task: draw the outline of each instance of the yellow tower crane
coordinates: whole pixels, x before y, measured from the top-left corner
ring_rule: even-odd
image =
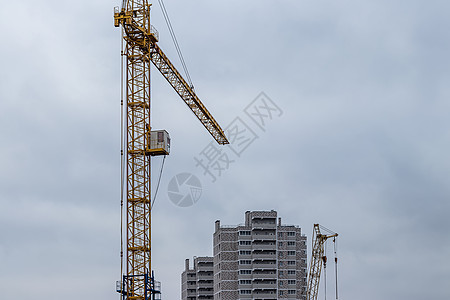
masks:
[[[124,76],[125,100],[121,102],[126,107],[125,136],[122,154],[125,159],[126,195],[126,216],[124,221],[126,240],[124,269],[122,273],[123,278],[116,290],[122,294],[123,299],[132,300],[140,300],[155,299],[156,290],[151,265],[151,205],[150,192],[151,184],[150,164],[151,156],[169,154],[170,140],[167,131],[151,131],[150,98],[150,62],[157,68],[217,142],[222,145],[229,143],[222,129],[197,96],[193,89],[184,79],[157,44],[158,40],[158,33],[150,23],[150,12],[151,4],[146,0],[123,0],[121,9],[117,6],[114,10],[114,27],[122,27],[122,35],[125,46],[122,55],[126,63]]]
[[[322,267],[322,264],[326,266],[326,262],[327,258],[325,254],[325,244],[328,238],[334,238],[338,236],[338,234],[333,232],[318,224],[314,224],[313,239],[313,244],[311,260],[309,268],[308,282],[307,287],[307,300],[317,300],[320,279]],[[321,229],[328,232],[328,234],[321,233]],[[336,262],[337,264],[337,258],[335,258]],[[337,297],[337,291],[336,294]]]

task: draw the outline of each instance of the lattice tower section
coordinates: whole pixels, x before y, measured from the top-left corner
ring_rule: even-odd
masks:
[[[127,247],[126,252],[126,272],[128,279],[126,283],[127,299],[146,299],[150,292],[145,289],[145,274],[151,273],[151,215],[150,210],[151,206],[150,191],[150,157],[147,152],[148,136],[150,128],[150,65],[143,52],[147,45],[146,33],[150,27],[149,7],[147,1],[127,1],[125,11],[132,13],[132,24],[124,24],[124,32],[126,63],[126,79],[127,149],[127,214],[126,221],[127,225],[126,232]]]
[[[315,224],[314,229],[313,246],[308,279],[308,291],[307,300],[316,300],[318,295],[318,291],[321,272],[322,266],[322,258],[324,254],[324,245],[327,239],[327,237],[321,234],[320,231],[319,226]]]

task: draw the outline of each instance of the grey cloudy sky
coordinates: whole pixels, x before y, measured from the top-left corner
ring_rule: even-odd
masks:
[[[216,218],[224,224],[243,223],[245,210],[277,210],[285,223],[300,225],[310,239],[314,222],[339,232],[340,299],[450,299],[450,235],[450,184],[449,78],[450,28],[448,1],[262,0],[256,1],[166,0],[165,3],[199,96],[224,127],[240,116],[259,136],[214,183],[197,168],[194,160],[212,139],[161,76],[153,70],[153,127],[168,129],[172,138],[172,154],[167,158],[153,215],[153,264],[158,279],[162,281],[165,299],[180,299],[180,276],[186,257],[212,255],[212,235]],[[113,8],[122,1],[99,0],[61,1],[1,1],[0,18],[0,139],[0,286],[3,299],[111,299],[119,296],[115,291],[115,281],[119,279],[120,87],[120,30],[113,27]],[[169,201],[166,188],[171,178],[182,171],[196,174],[202,182],[203,192],[199,202],[188,208],[179,208]],[[262,90],[284,111],[268,123],[264,132],[244,116],[244,110]],[[160,30],[160,46],[176,65],[180,65],[157,3],[152,12],[153,24]],[[154,175],[158,173],[162,158],[155,158]]]

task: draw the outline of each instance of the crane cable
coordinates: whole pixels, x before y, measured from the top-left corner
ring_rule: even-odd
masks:
[[[124,192],[125,170],[125,165],[126,161],[124,155],[124,149],[125,145],[124,136],[124,92],[124,54],[124,38],[121,39],[121,88],[120,86],[121,92],[121,126],[121,167],[120,165],[121,171],[120,170],[121,175],[120,198],[121,213],[120,222],[121,226],[120,231],[120,255],[121,261],[120,273],[121,278],[123,274],[123,214]],[[122,27],[122,37],[124,37],[124,30]],[[123,282],[121,285],[121,291],[123,288]]]
[[[164,166],[165,158],[166,160],[166,155],[164,155],[164,156],[160,170],[159,177],[157,185],[153,199],[152,203],[151,204],[150,211],[152,210],[157,196],[160,184],[161,179]]]
[[[324,255],[322,257],[324,268],[324,284],[325,296],[325,300],[327,299],[327,267],[326,269],[327,258],[326,253],[327,255],[327,244],[325,241],[325,248]]]
[[[174,44],[179,57],[185,73],[186,75],[187,80],[189,84],[192,89],[194,88],[188,69],[183,57],[181,50],[176,37],[172,26],[166,9],[163,0],[158,0],[161,9],[165,20],[167,25]]]
[[[334,246],[335,264],[335,284],[336,289],[335,291],[336,295],[336,300],[338,300],[338,266],[337,249],[337,244],[335,236],[333,240]]]

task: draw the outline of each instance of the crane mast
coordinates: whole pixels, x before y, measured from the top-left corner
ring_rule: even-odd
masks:
[[[156,43],[159,41],[158,33],[150,23],[150,10],[151,4],[146,0],[124,0],[121,9],[116,7],[114,11],[114,27],[122,26],[125,48],[122,54],[125,58],[126,63],[125,82],[126,97],[125,101],[126,111],[126,134],[124,152],[126,163],[126,214],[125,221],[126,249],[123,280],[117,290],[123,295],[123,299],[136,300],[154,299],[157,293],[151,267],[151,199],[150,195],[151,187],[151,156],[168,154],[168,150],[162,149],[154,149],[151,131],[150,96],[150,62],[152,62],[219,144],[228,144],[228,140],[221,128],[194,92]]]
[[[322,263],[326,263],[326,257],[324,254],[324,247],[327,239],[337,237],[338,233],[324,234],[321,231],[321,226],[318,224],[314,224],[313,239],[313,244],[311,260],[309,268],[308,282],[307,289],[307,300],[317,300],[320,279],[322,267]]]

